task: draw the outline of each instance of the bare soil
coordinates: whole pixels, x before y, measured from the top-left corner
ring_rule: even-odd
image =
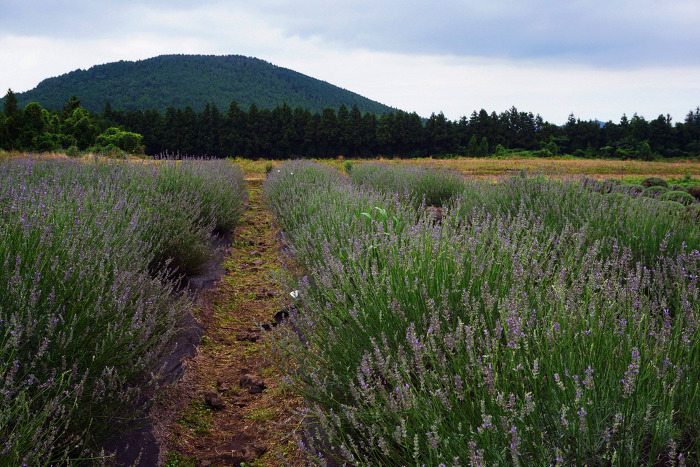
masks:
[[[248,180],[250,196],[241,222],[231,236],[231,244],[224,260],[225,275],[210,289],[201,292],[194,315],[204,328],[201,344],[196,355],[185,360],[183,376],[159,397],[151,414],[154,421],[154,433],[160,447],[159,466],[297,466],[308,465],[303,453],[297,448],[293,433],[301,431],[302,418],[296,412],[302,401],[286,386],[271,354],[267,353],[267,333],[259,326],[275,322],[273,317],[290,303],[289,292],[281,289],[275,275],[284,269],[292,267],[291,260],[282,256],[276,228],[261,202],[261,180]]]

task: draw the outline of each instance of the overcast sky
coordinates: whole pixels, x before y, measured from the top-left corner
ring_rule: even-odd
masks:
[[[246,0],[175,0],[0,0],[0,91],[24,92],[35,87],[41,80],[81,68],[121,60],[139,60],[163,54],[235,54],[255,57],[326,81],[385,104],[426,117],[441,111],[453,121],[482,108],[499,113],[512,107],[538,114],[551,123],[564,123],[570,113],[583,120],[595,119],[618,122],[623,113],[630,116],[635,112],[650,120],[668,112],[675,122],[683,120],[688,111],[700,105],[700,0],[354,0]]]

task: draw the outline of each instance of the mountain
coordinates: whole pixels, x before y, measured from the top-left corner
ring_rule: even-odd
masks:
[[[45,79],[30,91],[16,94],[19,106],[23,107],[30,102],[37,102],[44,108],[58,110],[74,95],[80,99],[83,107],[92,112],[102,112],[108,100],[112,109],[137,110],[155,109],[162,113],[171,105],[183,109],[188,105],[198,112],[202,110],[207,102],[213,102],[224,113],[233,99],[246,111],[253,102],[260,109],[265,108],[272,109],[286,102],[292,108],[300,107],[319,113],[326,107],[337,108],[342,104],[351,107],[356,104],[361,111],[379,114],[397,110],[344,89],[291,70],[273,65],[260,59],[235,55],[220,56],[202,55],[162,55],[153,58],[136,61],[122,61],[94,66],[86,70],[76,70],[57,77]]]

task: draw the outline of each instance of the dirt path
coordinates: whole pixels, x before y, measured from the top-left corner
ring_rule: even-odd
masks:
[[[257,325],[274,322],[274,314],[288,305],[287,291],[279,291],[272,277],[285,265],[276,236],[277,232],[261,202],[261,180],[248,180],[250,197],[241,223],[232,236],[232,244],[224,264],[226,273],[213,289],[203,293],[194,314],[206,329],[197,356],[189,360],[183,378],[160,397],[154,409],[153,418],[158,421],[155,431],[161,447],[160,464],[166,466],[237,466],[242,464],[256,466],[307,465],[291,434],[299,427],[300,419],[293,411],[301,401],[284,386],[280,372],[263,357],[266,346],[266,331],[259,331]]]

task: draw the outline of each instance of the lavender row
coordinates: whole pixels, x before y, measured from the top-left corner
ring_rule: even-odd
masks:
[[[154,393],[161,361],[171,350],[190,305],[188,298],[176,294],[174,277],[186,271],[172,269],[178,264],[195,271],[207,257],[208,240],[218,222],[230,227],[239,217],[244,184],[240,171],[220,163],[209,166],[166,165],[162,172],[155,166],[103,163],[86,164],[75,161],[39,161],[30,158],[8,161],[0,166],[0,376],[0,465],[47,465],[108,457],[97,448],[100,442],[128,427],[145,407],[143,401]]]
[[[591,203],[590,212],[616,213],[619,207],[598,205],[574,184],[524,179],[493,185],[469,184],[463,197],[445,210],[442,223],[412,209],[398,197],[361,191],[321,167],[293,162],[270,176],[265,187],[266,197],[308,273],[298,284],[300,302],[289,329],[279,333],[278,347],[289,361],[288,380],[307,400],[309,416],[318,422],[305,441],[310,450],[333,446],[328,454],[355,465],[495,465],[611,464],[634,465],[664,462],[674,465],[698,463],[700,352],[699,250],[690,244],[697,238],[697,228],[679,223],[680,233],[664,230],[644,239],[645,249],[623,235],[641,232],[631,227],[606,230],[587,221],[582,210]],[[624,213],[648,229],[664,229],[663,213],[644,204],[626,204]],[[319,177],[327,181],[322,187],[313,184]]]
[[[400,194],[409,198],[413,206],[418,208],[423,204],[427,206],[443,206],[461,193],[464,189],[464,180],[462,176],[454,171],[431,169],[410,165],[392,165],[382,162],[376,162],[356,166],[350,171],[349,178],[358,186],[380,191],[387,194]]]

